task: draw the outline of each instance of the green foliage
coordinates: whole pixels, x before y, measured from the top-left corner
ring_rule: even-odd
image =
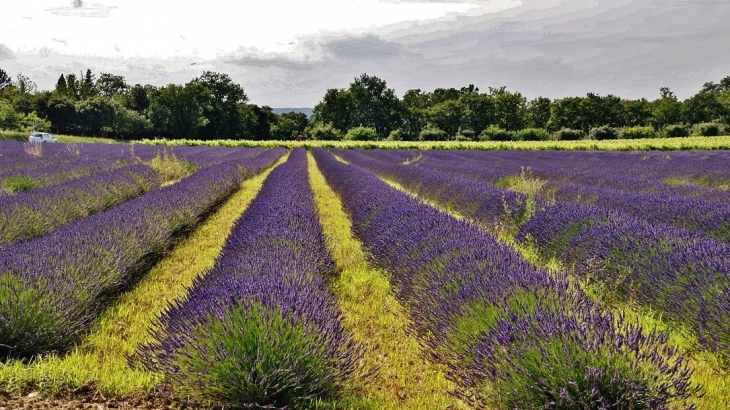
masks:
[[[298,129],[298,124],[293,120],[289,118],[283,117],[279,117],[276,123],[270,126],[270,134],[273,139],[278,140],[287,140],[295,138],[299,134]]]
[[[316,123],[308,130],[308,134],[311,139],[319,141],[336,141],[342,139],[342,133],[331,124],[329,123],[321,124],[323,123]]]
[[[35,112],[31,112],[23,117],[22,122],[26,131],[30,131],[34,130],[39,131],[50,131],[51,126],[51,122],[45,119],[40,118]]]
[[[584,135],[582,131],[578,129],[563,128],[551,134],[550,139],[558,141],[574,141],[584,139]]]
[[[550,139],[550,135],[545,129],[539,128],[525,128],[515,133],[515,141],[546,141]]]
[[[386,140],[389,141],[402,141],[403,139],[403,132],[401,129],[392,130]]]
[[[243,88],[232,80],[227,74],[205,71],[201,76],[194,79],[185,86],[192,89],[203,112],[203,116],[207,121],[201,126],[199,131],[202,139],[239,138],[243,136],[242,122],[239,113],[238,106],[247,102],[248,98]]]
[[[376,141],[380,139],[375,129],[368,127],[359,126],[350,129],[344,136],[344,140],[349,141]]]
[[[422,130],[419,134],[419,141],[448,141],[448,134],[442,130],[436,127],[432,126],[428,126]]]
[[[692,129],[692,135],[701,136],[717,136],[722,135],[725,131],[725,127],[723,124],[714,122],[710,122],[704,123],[695,124]]]
[[[197,138],[199,128],[205,125],[208,121],[203,114],[203,108],[199,102],[200,88],[171,84],[165,87],[152,91],[150,95],[149,117],[152,122],[158,130],[163,130],[178,138]]]
[[[515,135],[514,132],[508,131],[495,125],[491,125],[486,128],[480,133],[479,138],[480,141],[510,141],[515,139]]]
[[[601,140],[618,139],[620,135],[620,131],[614,127],[604,126],[596,127],[591,129],[588,135],[588,139],[593,140]]]
[[[527,125],[533,128],[546,128],[550,119],[552,102],[549,98],[543,97],[538,97],[528,102],[527,107]]]
[[[240,303],[225,311],[225,316],[219,319],[212,315],[207,316],[189,338],[195,342],[188,345],[187,350],[175,352],[174,359],[179,371],[175,372],[171,381],[179,392],[215,399],[234,407],[285,408],[308,408],[315,398],[330,398],[336,396],[340,387],[338,383],[343,381],[331,376],[338,371],[326,354],[327,347],[320,342],[316,332],[294,322],[292,318],[282,316],[281,312],[265,309],[255,304],[247,308]],[[236,352],[230,355],[223,352]]]
[[[689,127],[683,124],[671,124],[664,127],[662,131],[662,135],[668,138],[687,137],[690,135],[690,131]]]
[[[470,129],[466,129],[464,130],[459,130],[459,131],[456,135],[455,140],[458,141],[473,141],[477,140],[477,136],[475,131]]]
[[[628,127],[621,129],[620,133],[620,137],[624,139],[635,139],[656,138],[657,134],[652,126],[637,126],[633,127]]]
[[[12,105],[3,100],[0,100],[0,129],[11,130],[19,130],[22,128],[21,124],[22,116],[15,111]]]
[[[40,182],[30,177],[22,175],[14,175],[6,178],[2,181],[3,189],[6,193],[13,194],[26,191],[40,186]]]

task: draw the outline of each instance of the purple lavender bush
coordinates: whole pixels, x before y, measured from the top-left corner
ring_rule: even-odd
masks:
[[[457,384],[455,395],[477,408],[612,409],[666,409],[698,390],[688,382],[691,372],[683,356],[666,345],[665,335],[645,332],[605,312],[563,277],[554,277],[529,265],[515,252],[468,222],[459,221],[393,189],[363,169],[341,163],[324,150],[315,149],[313,153],[326,180],[340,196],[344,207],[352,219],[354,232],[367,248],[375,265],[389,271],[398,298],[410,311],[414,331],[427,349],[428,356],[449,366],[447,376]]]
[[[16,242],[0,250],[0,298],[4,303],[0,304],[0,360],[10,357],[26,359],[40,353],[65,350],[89,329],[103,308],[121,292],[133,284],[162,254],[178,236],[190,230],[214,208],[239,188],[244,172],[260,171],[269,166],[284,153],[285,149],[276,149],[265,152],[252,160],[226,163],[202,170],[176,184],[143,195],[110,209],[73,222],[49,234],[27,241]]]
[[[301,408],[310,406],[315,401],[336,397],[344,383],[352,378],[362,351],[341,325],[341,316],[335,297],[326,289],[326,281],[335,271],[335,265],[327,250],[307,177],[306,155],[304,149],[295,149],[286,162],[272,171],[258,194],[236,224],[213,268],[195,282],[186,298],[170,307],[159,319],[158,330],[154,332],[155,341],[140,347],[138,357],[132,359],[151,371],[162,372],[175,394],[199,396],[236,408]]]

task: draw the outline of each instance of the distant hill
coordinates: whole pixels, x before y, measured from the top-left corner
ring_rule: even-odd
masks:
[[[275,114],[279,115],[285,113],[291,112],[304,113],[308,118],[311,117],[312,113],[312,108],[273,108],[272,110]]]

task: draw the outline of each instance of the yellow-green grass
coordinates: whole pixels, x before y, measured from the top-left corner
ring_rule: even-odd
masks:
[[[474,142],[452,141],[298,141],[211,140],[207,141],[200,140],[178,139],[173,140],[163,139],[145,139],[138,142],[153,145],[190,145],[262,147],[268,148],[281,146],[291,149],[298,147],[303,147],[309,149],[316,147],[329,148],[363,148],[367,149],[380,148],[384,149],[457,150],[572,150],[621,150],[625,151],[640,150],[705,150],[730,149],[730,136],[713,137],[656,138],[648,139],[638,139],[559,141],[516,141],[500,142],[496,141]]]
[[[109,138],[95,137],[88,137],[64,135],[54,135],[60,143],[116,143],[120,141]],[[0,140],[6,140],[27,142],[28,138],[31,133],[30,131],[25,132],[15,131],[4,131],[0,130]]]
[[[170,302],[184,297],[193,280],[211,268],[235,222],[258,192],[271,169],[243,182],[240,189],[203,222],[196,230],[178,244],[130,291],[124,294],[104,312],[95,326],[85,338],[67,354],[62,356],[52,354],[40,357],[27,364],[18,361],[0,362],[0,390],[5,390],[15,394],[33,388],[45,395],[53,395],[62,388],[75,389],[92,380],[103,395],[115,396],[150,391],[162,380],[160,375],[133,369],[128,365],[125,356],[134,353],[137,345],[152,340],[148,330],[153,328],[156,316],[162,312]],[[282,163],[287,158],[282,158],[276,165]]]
[[[688,403],[694,404],[697,410],[712,410],[728,408],[730,400],[730,372],[723,367],[718,357],[711,352],[697,351],[693,346],[697,346],[696,337],[693,332],[680,324],[663,320],[661,313],[628,301],[619,301],[611,297],[611,290],[602,288],[594,282],[589,282],[576,277],[570,267],[566,267],[554,258],[543,258],[531,247],[515,241],[513,236],[508,230],[490,231],[500,241],[509,245],[519,253],[523,258],[534,266],[545,269],[551,274],[566,273],[568,280],[577,284],[590,297],[616,316],[622,313],[628,322],[637,323],[646,331],[658,330],[667,333],[669,345],[676,346],[681,350],[694,372],[691,378],[691,384],[702,386],[702,394],[692,396]],[[400,184],[388,179],[380,178],[392,187],[460,220],[471,220],[453,209],[423,198]],[[519,189],[524,184],[516,184]],[[679,409],[683,403],[677,403]]]
[[[462,408],[462,404],[447,393],[453,388],[440,368],[422,357],[420,344],[408,331],[409,321],[407,311],[395,298],[387,278],[384,273],[369,266],[362,245],[351,233],[351,222],[344,211],[340,200],[327,184],[310,154],[308,164],[309,176],[328,247],[341,275],[330,283],[338,300],[343,314],[345,327],[352,332],[356,340],[365,346],[365,354],[363,360],[363,374],[378,369],[374,376],[356,381],[337,408],[377,409],[431,409]]]

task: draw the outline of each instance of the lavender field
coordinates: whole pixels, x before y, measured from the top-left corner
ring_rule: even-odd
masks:
[[[194,147],[164,147],[112,144],[43,145],[42,150],[27,144],[0,141],[0,407],[45,408],[88,401],[125,408],[262,408],[383,409],[724,409],[730,399],[730,153],[723,151],[519,151],[314,149]]]

